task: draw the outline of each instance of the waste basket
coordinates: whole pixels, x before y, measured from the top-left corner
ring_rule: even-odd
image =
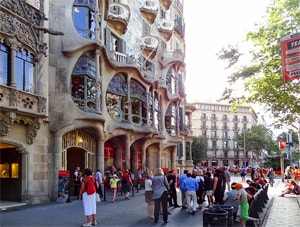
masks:
[[[208,208],[203,210],[203,225],[204,227],[213,226],[219,226],[217,227],[223,226],[227,226],[228,220],[228,212],[225,210],[217,208],[211,207],[213,208]]]
[[[226,210],[228,213],[228,220],[227,222],[228,226],[233,226],[234,224],[234,219],[233,212],[234,208],[233,206],[225,205],[214,205],[213,207],[217,208],[215,209],[219,209]]]

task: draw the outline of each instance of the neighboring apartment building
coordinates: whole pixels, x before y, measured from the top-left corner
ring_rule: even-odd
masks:
[[[199,102],[191,104],[196,108],[192,115],[192,127],[193,135],[196,136],[204,135],[208,140],[207,160],[202,160],[202,165],[209,166],[220,166],[224,165],[232,167],[239,167],[252,165],[256,165],[258,160],[254,152],[244,152],[244,147],[239,147],[237,142],[238,134],[243,133],[243,130],[249,129],[258,122],[258,118],[255,112],[251,106],[239,106],[235,112],[233,112],[231,106],[228,104],[224,104],[213,102]]]
[[[72,174],[77,165],[83,168],[100,169],[102,173],[112,165],[123,170],[127,167],[134,172],[139,168],[184,168],[192,166],[191,153],[192,132],[191,127],[191,117],[194,107],[187,104],[184,84],[186,76],[185,65],[185,28],[183,16],[183,0],[99,0],[1,0],[0,5],[0,79],[0,152],[1,156],[0,169],[1,200],[21,201],[28,203],[39,203],[56,199],[62,186],[58,176],[60,170],[67,176],[69,171],[72,179]]]

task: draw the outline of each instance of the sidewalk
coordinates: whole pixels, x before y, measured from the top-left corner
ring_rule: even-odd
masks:
[[[285,195],[285,197],[279,197],[282,191],[285,187],[285,183],[281,179],[277,179],[275,184],[273,188],[271,187],[269,188],[270,208],[267,212],[264,220],[262,226],[265,227],[273,227],[277,226],[292,227],[300,225],[300,195]]]
[[[164,226],[161,215],[157,224],[151,219],[147,218],[146,204],[144,201],[144,190],[140,190],[138,193],[134,192],[134,196],[130,196],[130,200],[125,200],[118,191],[117,203],[111,203],[111,192],[108,191],[106,201],[97,203],[97,218],[98,226],[105,227],[144,227],[157,226],[180,227],[184,226],[189,227],[199,227],[203,226],[203,211],[197,211],[195,215],[188,214],[186,210],[179,208],[168,208],[172,215],[169,215],[169,223]],[[59,203],[53,202],[48,204],[36,205],[28,205],[0,212],[0,226],[6,226],[23,227],[27,226],[34,227],[80,227],[86,220],[83,213],[82,201],[72,198],[70,203]],[[274,187],[270,187],[268,192],[269,198],[263,213],[260,214],[263,227],[274,227],[278,226],[291,227],[299,226],[300,222],[300,207],[297,198],[291,196],[279,197],[281,191],[284,187],[284,183],[281,182],[281,179],[277,179]],[[241,182],[240,177],[233,177],[232,181]],[[233,227],[241,226],[238,222]],[[178,194],[180,202],[180,192]]]

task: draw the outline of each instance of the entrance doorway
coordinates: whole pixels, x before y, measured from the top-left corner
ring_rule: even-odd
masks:
[[[0,200],[22,202],[22,164],[22,155],[17,150],[15,146],[8,144],[1,144],[0,149],[0,181],[1,189]]]
[[[81,148],[76,147],[72,147],[67,150],[67,170],[71,171],[70,172],[72,182],[73,180],[73,174],[76,168],[78,165],[83,173],[85,168],[85,150]]]

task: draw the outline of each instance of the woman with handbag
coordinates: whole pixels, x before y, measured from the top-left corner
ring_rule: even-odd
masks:
[[[160,204],[162,205],[163,218],[164,224],[168,223],[168,192],[169,188],[167,179],[162,169],[158,167],[155,171],[153,179],[153,197],[152,197],[154,201],[154,215],[155,223],[157,223],[159,218]]]
[[[87,168],[84,172],[85,174],[81,181],[81,186],[79,196],[79,200],[82,200],[83,202],[84,213],[86,217],[87,221],[83,226],[90,226],[95,225],[97,224],[96,217],[96,188],[99,186],[94,186],[98,184],[98,183],[92,174],[91,170]]]

